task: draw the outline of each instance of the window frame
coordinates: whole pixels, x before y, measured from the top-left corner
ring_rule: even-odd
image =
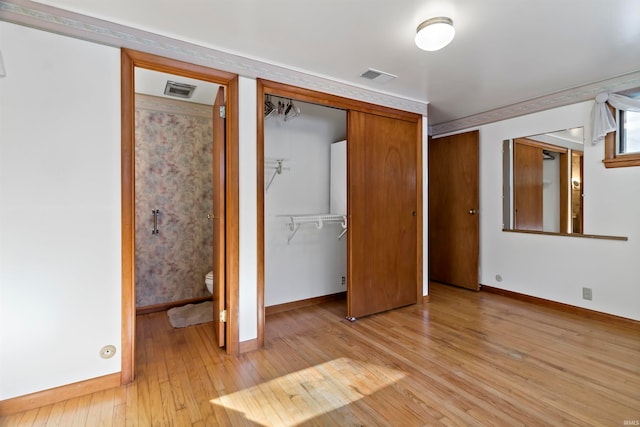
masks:
[[[618,153],[618,143],[619,125],[616,131],[608,133],[605,137],[605,155],[603,161],[606,168],[629,167],[640,166],[640,153],[636,153],[622,154]],[[610,106],[607,106],[618,119],[618,123],[620,122],[617,110]]]

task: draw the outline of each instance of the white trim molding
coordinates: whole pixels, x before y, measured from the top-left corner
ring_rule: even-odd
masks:
[[[141,51],[237,74],[244,77],[265,79],[369,103],[415,113],[427,116],[428,103],[403,98],[332,80],[306,72],[302,72],[182,41],[80,14],[26,0],[0,0],[0,20],[10,22],[110,46]]]
[[[437,136],[472,128],[476,128],[482,125],[541,111],[595,99],[596,95],[603,92],[619,92],[633,88],[640,87],[640,71],[638,71],[599,82],[576,87],[562,91],[491,110],[459,119],[430,126],[430,135]]]

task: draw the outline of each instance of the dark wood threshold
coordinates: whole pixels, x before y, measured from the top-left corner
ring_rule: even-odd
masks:
[[[296,309],[315,305],[337,300],[346,299],[346,292],[341,292],[339,293],[331,294],[307,299],[265,307],[265,315],[269,315],[272,314]]]
[[[182,306],[188,304],[194,304],[212,300],[212,296],[206,296],[202,297],[199,297],[178,301],[164,303],[136,308],[136,315],[141,315],[148,314],[156,312],[165,311],[174,307]]]
[[[502,289],[485,285],[481,285],[481,290],[486,292],[503,296],[558,310],[593,320],[600,321],[621,326],[637,329],[640,325],[640,321],[584,308],[554,301]]]

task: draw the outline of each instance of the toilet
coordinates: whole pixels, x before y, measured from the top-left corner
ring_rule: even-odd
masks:
[[[214,281],[213,271],[210,271],[205,277],[205,283],[208,290],[212,295],[213,293],[213,279]]]

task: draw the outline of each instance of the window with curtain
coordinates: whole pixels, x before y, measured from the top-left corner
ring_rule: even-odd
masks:
[[[618,154],[627,154],[640,153],[640,112],[619,110],[618,150]]]
[[[603,162],[607,168],[617,167],[640,166],[640,97],[635,97],[640,94],[640,89],[632,91],[635,96],[627,96],[619,94],[609,94],[605,93],[597,95],[594,108],[593,139],[594,144],[605,140],[605,154]]]

